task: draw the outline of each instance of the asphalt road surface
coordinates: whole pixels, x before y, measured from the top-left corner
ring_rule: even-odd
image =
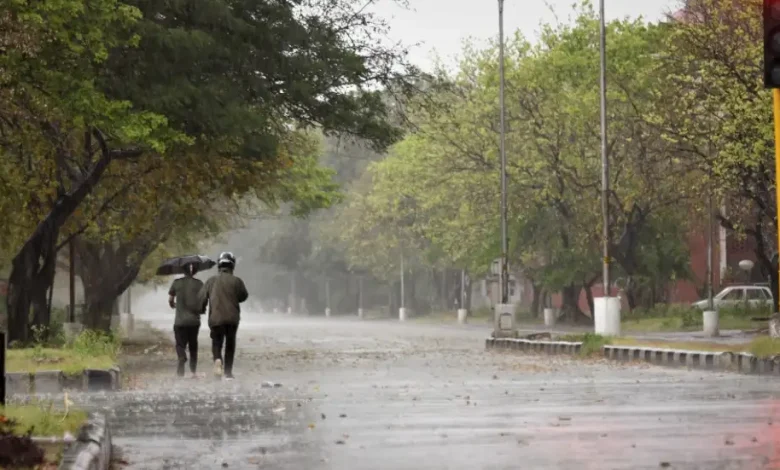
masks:
[[[776,379],[526,355],[484,351],[485,329],[354,320],[289,318],[278,315],[247,315],[239,330],[234,382],[218,382],[209,377],[194,380],[174,378],[175,356],[172,350],[151,358],[164,368],[140,377],[134,389],[115,394],[74,396],[79,405],[108,411],[115,441],[132,469],[518,469],[747,469],[780,468],[780,382]],[[211,373],[206,328],[201,331],[202,371]],[[281,387],[264,388],[263,381],[279,382]]]

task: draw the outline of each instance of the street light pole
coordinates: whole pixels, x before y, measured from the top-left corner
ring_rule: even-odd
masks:
[[[501,255],[500,278],[500,302],[503,304],[509,304],[508,273],[508,246],[507,223],[507,177],[506,168],[507,164],[505,144],[505,102],[504,93],[505,87],[503,14],[504,0],[498,0],[499,12],[499,64],[500,84],[499,95],[500,117],[500,155],[501,200],[500,208],[501,214]]]
[[[603,281],[604,297],[611,297],[610,262],[610,241],[609,218],[609,161],[607,151],[607,119],[606,44],[605,9],[605,0],[599,0],[600,16],[600,103],[601,125],[601,148],[602,170],[602,201],[603,223]]]

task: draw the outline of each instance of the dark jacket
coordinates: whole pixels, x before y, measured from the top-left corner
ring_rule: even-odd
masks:
[[[169,290],[169,295],[175,297],[175,319],[174,326],[200,326],[201,322],[201,316],[204,312],[203,304],[200,300],[200,291],[203,286],[203,282],[193,277],[185,276],[185,277],[174,280]]]
[[[240,321],[240,304],[248,298],[248,292],[242,280],[233,274],[232,270],[225,268],[220,268],[219,273],[208,279],[200,290],[199,299],[203,308],[208,302],[209,312],[208,323],[210,327],[224,325],[237,325]]]

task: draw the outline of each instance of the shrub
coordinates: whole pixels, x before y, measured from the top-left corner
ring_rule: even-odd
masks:
[[[771,315],[771,306],[767,305],[763,306],[754,306],[750,304],[744,304],[731,307],[723,307],[719,309],[720,316],[727,316],[737,318],[766,317]]]
[[[0,415],[0,467],[5,468],[36,468],[44,462],[45,452],[30,438],[34,429],[31,429],[21,436],[14,433],[18,423],[11,419],[6,418],[4,415]]]
[[[563,341],[578,342],[582,343],[580,354],[583,356],[591,356],[600,354],[602,350],[603,346],[612,344],[612,338],[593,333],[587,333],[583,334],[566,335],[558,338]]]
[[[702,312],[697,309],[692,308],[686,310],[681,313],[681,326],[685,328],[699,327],[703,327],[703,317]]]
[[[118,334],[111,332],[107,333],[95,330],[87,330],[80,333],[68,347],[80,354],[94,356],[108,356],[114,358],[118,355],[121,345],[121,339]]]

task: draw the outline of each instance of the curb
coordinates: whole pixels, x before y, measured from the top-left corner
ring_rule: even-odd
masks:
[[[582,346],[582,342],[548,341],[508,338],[488,338],[486,341],[486,349],[501,349],[516,350],[530,352],[538,352],[550,354],[579,354]]]
[[[54,394],[61,393],[67,389],[73,389],[85,391],[115,391],[121,388],[121,370],[116,366],[109,369],[85,369],[81,375],[71,376],[64,374],[61,370],[41,371],[33,373],[6,373],[6,390],[9,395],[20,394]]]
[[[63,454],[58,470],[109,470],[111,461],[111,450],[112,446],[110,429],[104,414],[96,413],[91,415],[81,429],[75,442],[68,447]]]
[[[765,359],[761,359],[749,353],[736,353],[725,351],[700,351],[631,346],[617,346],[607,345],[602,347],[603,358],[624,362],[633,361],[640,361],[662,366],[675,367],[684,367],[692,369],[730,371],[745,374],[767,375],[780,376],[780,356]],[[538,341],[523,339],[501,338],[487,338],[486,343],[486,350],[510,350],[554,354],[578,354],[581,350],[582,343],[577,343],[557,341]]]

